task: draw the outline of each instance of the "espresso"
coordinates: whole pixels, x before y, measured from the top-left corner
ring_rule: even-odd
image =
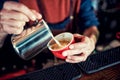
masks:
[[[59,46],[59,45],[55,43],[51,45],[51,48],[54,50],[62,49],[64,47],[68,45],[70,41],[64,40],[60,40],[59,43],[63,46]]]

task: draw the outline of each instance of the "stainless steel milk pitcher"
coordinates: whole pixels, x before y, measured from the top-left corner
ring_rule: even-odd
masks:
[[[49,33],[48,28],[46,28],[46,24],[47,25],[45,21],[43,19],[41,20],[38,21],[38,19],[35,23],[35,25],[34,25],[29,28],[25,30],[20,34],[18,35],[14,35],[11,37],[11,41],[14,49],[19,56],[24,59],[27,60],[31,59],[31,58],[40,53],[43,49],[47,47],[47,44],[50,39],[51,39],[51,35]]]

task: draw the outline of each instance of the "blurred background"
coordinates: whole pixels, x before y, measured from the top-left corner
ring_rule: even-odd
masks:
[[[103,45],[102,47],[104,47],[104,50],[109,48],[112,47],[119,46],[120,44],[119,42],[120,40],[118,37],[118,36],[120,32],[120,1],[118,0],[91,0],[93,1],[93,5],[95,10],[97,13],[98,18],[100,23],[99,29],[100,31],[100,35],[98,43],[98,45]],[[97,47],[98,51],[100,48],[98,48],[99,46]],[[102,48],[100,49],[103,50]]]
[[[102,51],[113,48],[119,46],[120,46],[120,0],[92,0],[92,4],[97,17],[98,17],[98,19],[100,23],[100,25],[98,27],[100,32],[100,36],[98,42],[96,46],[96,51]],[[5,63],[9,62],[9,55],[8,57],[4,56],[3,56],[0,54],[1,57],[5,57],[6,59],[6,61],[0,61],[4,63],[0,63],[0,80],[8,79],[12,77],[19,76],[27,73],[33,71],[40,69],[46,68],[57,64],[59,63],[63,63],[63,62],[58,60],[58,59],[56,60],[53,55],[48,55],[47,50],[46,53],[42,54],[40,54],[33,59],[29,61],[20,60],[19,62],[19,58],[18,56],[15,62],[17,63],[9,63],[5,66],[1,66]],[[2,7],[3,2],[4,4],[4,0],[0,0],[0,10]],[[16,56],[16,55],[17,54],[13,55]],[[51,60],[52,59],[54,60]]]

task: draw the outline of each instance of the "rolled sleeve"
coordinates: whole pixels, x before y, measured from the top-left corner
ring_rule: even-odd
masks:
[[[84,29],[89,27],[92,26],[98,26],[99,24],[99,23],[94,11],[91,0],[82,0],[80,9],[79,13],[78,17],[79,15],[80,21],[80,22],[84,28]]]

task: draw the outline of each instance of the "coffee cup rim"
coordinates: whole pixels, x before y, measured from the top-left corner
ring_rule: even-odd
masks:
[[[47,47],[52,51],[58,51],[62,50],[66,47],[68,46],[73,42],[74,38],[73,34],[69,32],[65,32],[61,33],[55,36],[55,38],[63,34],[67,34],[66,33],[71,35],[72,36],[70,41],[67,45],[62,48],[58,49],[55,50],[51,48],[49,44],[50,44],[53,39],[52,39],[48,42]]]

